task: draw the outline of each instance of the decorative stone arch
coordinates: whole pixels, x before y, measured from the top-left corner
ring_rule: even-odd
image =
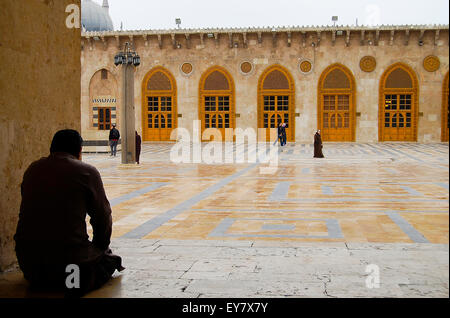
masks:
[[[295,83],[293,77],[287,69],[278,64],[274,64],[265,69],[259,78],[257,91],[258,97],[258,108],[257,112],[258,122],[258,128],[266,128],[266,140],[270,142],[270,128],[277,128],[280,121],[287,122],[286,137],[287,141],[295,141]]]
[[[198,106],[199,114],[199,118],[201,121],[201,134],[207,129],[214,128],[221,132],[221,140],[225,141],[225,133],[227,128],[235,129],[235,86],[234,81],[230,73],[224,68],[216,65],[209,68],[202,74],[199,84],[199,102]]]
[[[90,121],[89,128],[96,130],[110,130],[112,124],[116,124],[119,129],[120,127],[119,95],[119,92],[115,75],[107,68],[100,68],[92,74],[89,83],[89,117]]]
[[[161,66],[157,66],[147,72],[142,81],[142,132],[144,141],[170,141],[170,136],[173,129],[177,128],[177,88],[174,76],[165,68]]]
[[[317,117],[318,129],[320,129],[323,141],[346,141],[355,142],[356,118],[356,82],[353,74],[349,68],[342,64],[338,63],[334,63],[326,68],[321,74],[318,84]]]
[[[419,106],[418,108],[419,92],[419,88],[417,75],[411,67],[400,61],[389,66],[382,75],[379,84],[379,141],[417,141],[418,122]]]
[[[449,123],[450,119],[449,108],[449,74],[448,70],[444,78],[442,90],[442,103],[441,124],[441,141],[446,142],[450,141],[449,140]]]

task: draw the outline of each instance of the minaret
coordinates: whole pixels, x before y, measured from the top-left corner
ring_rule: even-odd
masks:
[[[109,11],[109,5],[108,0],[103,0],[103,2],[102,7],[107,11]]]

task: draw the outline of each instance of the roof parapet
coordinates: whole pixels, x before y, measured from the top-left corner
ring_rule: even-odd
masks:
[[[341,31],[376,31],[419,30],[448,30],[450,25],[434,24],[428,24],[426,25],[388,25],[366,26],[350,26],[346,25],[326,26],[310,26],[270,27],[222,28],[209,28],[179,29],[131,30],[115,31],[96,31],[82,32],[82,36],[89,36],[91,37],[97,35],[108,36],[123,35],[127,36],[132,35],[182,34],[183,35],[188,34],[213,33],[222,33],[226,34],[231,32],[234,33],[265,33],[304,32],[323,32],[340,30]]]

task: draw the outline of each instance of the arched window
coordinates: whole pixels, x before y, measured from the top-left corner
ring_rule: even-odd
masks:
[[[113,75],[106,69],[100,69],[92,77],[89,86],[91,123],[90,128],[97,130],[111,130],[112,124],[116,124],[119,129],[120,129],[119,115],[117,97],[117,84]]]
[[[417,141],[418,91],[417,77],[411,68],[405,64],[401,63],[397,63],[390,66],[383,74],[381,78],[379,98],[380,102],[379,109],[379,141]]]
[[[259,78],[258,87],[258,128],[266,128],[266,140],[270,142],[270,128],[277,128],[280,122],[286,123],[286,133],[287,141],[295,141],[295,120],[294,116],[295,106],[295,87],[293,79],[289,72],[285,68],[280,65],[272,65],[265,70]]]
[[[176,84],[175,80],[171,73],[162,67],[156,67],[147,73],[142,84],[142,107],[143,141],[169,141],[172,130],[177,128],[177,111]]]
[[[449,141],[449,129],[450,119],[449,98],[449,73],[448,71],[444,79],[442,93],[442,112],[441,119],[442,117],[441,134],[441,139],[444,143]]]
[[[199,89],[199,117],[201,121],[201,127],[202,135],[206,128],[207,129],[213,128],[219,131],[223,140],[225,140],[225,131],[230,128],[235,129],[235,109],[234,102],[235,98],[234,91],[234,83],[232,77],[225,69],[215,65],[204,72],[200,80]]]
[[[318,126],[321,131],[323,141],[355,141],[355,120],[356,98],[355,93],[356,87],[353,75],[349,69],[343,65],[339,64],[333,64],[326,68],[322,73],[319,80],[318,91]]]

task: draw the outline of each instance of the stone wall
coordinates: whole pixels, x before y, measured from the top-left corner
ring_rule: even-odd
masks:
[[[135,71],[135,94],[136,124],[138,132],[142,133],[142,114],[141,85],[146,73],[156,66],[163,66],[175,76],[177,88],[178,113],[182,115],[178,120],[178,126],[192,130],[192,121],[198,119],[199,83],[202,73],[214,65],[224,67],[232,76],[235,84],[236,100],[236,126],[244,129],[248,127],[257,128],[257,86],[259,78],[266,68],[274,64],[279,64],[289,70],[295,82],[295,113],[300,113],[295,119],[295,140],[299,142],[311,142],[313,133],[317,128],[318,99],[317,88],[321,73],[331,64],[339,63],[347,67],[353,74],[356,84],[356,107],[355,142],[378,142],[379,82],[384,71],[393,63],[404,62],[416,73],[419,83],[419,95],[418,142],[439,142],[441,135],[442,82],[449,67],[448,59],[449,55],[448,27],[422,30],[415,28],[394,26],[380,31],[375,39],[376,29],[370,31],[352,30],[348,38],[345,30],[342,35],[335,35],[332,30],[322,31],[319,37],[316,31],[290,33],[286,31],[260,33],[253,31],[244,32],[217,33],[217,40],[208,34],[208,30],[193,32],[189,30],[162,33],[139,31],[111,32],[97,35],[88,33],[83,35],[82,66],[83,115],[89,110],[88,87],[89,80],[98,69],[107,68],[121,81],[120,68],[113,65],[114,56],[126,41],[132,41],[141,59],[141,64]],[[432,54],[440,59],[440,68],[432,73],[424,69],[423,59]],[[370,72],[362,71],[359,61],[365,56],[373,56],[376,61],[376,68]],[[253,70],[245,75],[240,70],[240,64],[245,61],[253,63]],[[302,60],[309,60],[313,66],[310,72],[301,72],[299,65]],[[182,74],[181,65],[185,62],[191,63],[194,70],[188,75]],[[188,37],[182,32],[191,33]]]
[[[80,78],[81,74],[80,63],[80,28],[66,28],[66,19],[70,12],[66,13],[66,6],[73,4],[80,6],[80,0],[40,0],[38,1],[2,1],[2,7],[0,11],[0,59],[2,63],[0,70],[0,202],[0,270],[3,270],[16,261],[13,237],[15,233],[18,218],[20,202],[20,185],[24,171],[31,162],[49,154],[51,139],[57,130],[67,128],[80,130]]]

